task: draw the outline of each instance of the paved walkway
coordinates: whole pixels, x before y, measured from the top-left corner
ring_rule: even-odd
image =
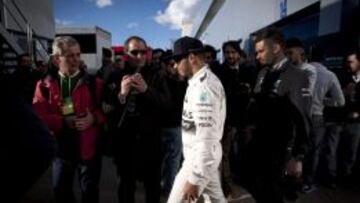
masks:
[[[298,203],[360,203],[360,188],[356,189],[349,189],[339,188],[335,190],[328,189],[324,188],[321,188],[315,192],[300,196],[302,197],[295,202]],[[116,190],[117,180],[114,166],[110,158],[103,158],[103,167],[100,188],[100,203],[117,203]],[[51,187],[51,169],[49,169],[28,193],[21,203],[54,203],[53,197],[53,193]],[[238,186],[237,190],[242,194],[241,198],[236,201],[231,202],[238,203],[256,203],[247,192]],[[142,203],[144,202],[144,192],[143,188],[140,183],[136,195],[137,202]],[[79,197],[80,192],[76,183],[74,187],[75,194]],[[164,198],[161,202],[167,202]]]

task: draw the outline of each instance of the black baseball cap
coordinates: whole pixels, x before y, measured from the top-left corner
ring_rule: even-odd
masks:
[[[201,53],[205,51],[203,44],[200,40],[190,37],[186,36],[181,38],[180,38],[174,42],[172,59],[173,58],[175,60],[179,59],[191,53]]]

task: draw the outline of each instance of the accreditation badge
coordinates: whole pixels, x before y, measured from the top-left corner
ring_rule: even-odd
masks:
[[[67,98],[66,98],[62,101],[62,105],[61,107],[62,111],[62,115],[65,116],[70,115],[75,113],[74,108],[74,106],[71,98],[69,97]]]

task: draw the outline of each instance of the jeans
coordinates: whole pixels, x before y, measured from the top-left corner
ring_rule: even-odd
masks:
[[[305,173],[304,175],[305,183],[310,185],[314,183],[314,178],[315,178],[318,167],[320,155],[321,150],[323,145],[325,132],[325,127],[323,117],[322,115],[313,115],[312,120],[313,126],[312,124],[311,135],[311,149],[306,159],[305,166]]]
[[[325,130],[326,128],[321,155],[321,164],[318,165],[318,170],[322,173],[318,173],[319,177],[322,181],[323,182],[334,182],[337,176],[337,169],[338,161],[337,163],[338,158],[337,153],[338,155],[338,149],[342,127],[340,123],[337,123],[329,122],[325,124]]]
[[[181,127],[176,127],[172,128],[166,128],[162,129],[161,135],[162,149],[163,153],[162,176],[163,190],[166,196],[170,194],[175,178],[179,170],[182,157],[182,144],[181,131]]]
[[[344,125],[342,137],[341,138],[344,145],[344,152],[343,156],[341,160],[343,161],[341,165],[340,171],[340,175],[344,176],[348,176],[352,174],[353,172],[353,168],[356,160],[358,147],[360,142],[360,123],[348,123]]]
[[[222,162],[220,167],[221,169],[221,178],[222,188],[224,192],[224,195],[227,196],[232,193],[232,175],[231,171],[230,154],[235,135],[237,131],[237,128],[228,126],[224,131],[223,137],[221,141],[223,152]]]
[[[53,184],[55,196],[55,203],[72,203],[76,202],[75,197],[73,191],[73,184],[75,173],[77,173],[79,178],[79,183],[82,195],[82,203],[99,203],[99,182],[101,170],[101,158],[96,157],[91,160],[81,161],[68,161],[63,159],[57,158],[53,161]]]

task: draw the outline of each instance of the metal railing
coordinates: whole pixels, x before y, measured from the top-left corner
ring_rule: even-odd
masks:
[[[36,54],[38,54],[43,60],[47,60],[49,57],[46,46],[43,43],[43,42],[36,38],[34,38],[34,36],[38,36],[36,32],[32,27],[30,23],[25,16],[17,4],[14,0],[3,0],[2,3],[5,11],[8,13],[11,18],[23,33],[26,33],[26,36],[28,49],[27,51],[33,59],[35,58],[34,51],[35,49]],[[22,26],[18,19],[12,10],[10,9],[8,3],[11,2],[13,7],[14,7],[17,12],[18,16],[20,16],[25,25],[26,26]],[[39,50],[37,46],[36,46],[34,50],[34,43],[37,43],[41,46],[39,47],[43,50]]]

